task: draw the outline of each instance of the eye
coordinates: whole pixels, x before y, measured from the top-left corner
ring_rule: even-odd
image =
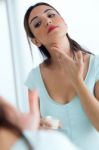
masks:
[[[41,21],[37,21],[39,22],[35,23],[34,27],[36,28],[40,26],[41,25]]]
[[[52,18],[56,15],[53,13],[49,14],[48,15],[49,18]]]

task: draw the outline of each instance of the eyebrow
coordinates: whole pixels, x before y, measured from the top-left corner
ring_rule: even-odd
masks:
[[[35,17],[31,19],[30,23],[31,25],[32,21],[36,19],[37,18],[39,17],[37,16],[35,16]],[[54,10],[52,9],[47,9],[42,13],[45,13],[49,11],[50,10]]]

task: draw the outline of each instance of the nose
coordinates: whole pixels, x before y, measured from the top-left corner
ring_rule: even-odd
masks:
[[[52,23],[52,20],[49,18],[44,18],[44,22],[45,26],[50,26],[48,25]]]
[[[47,26],[52,23],[52,20],[50,19],[48,19],[47,24]]]

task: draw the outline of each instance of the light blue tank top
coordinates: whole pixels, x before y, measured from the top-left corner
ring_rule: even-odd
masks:
[[[40,98],[40,110],[41,114],[43,117],[47,116],[51,116],[55,118],[55,119],[59,119],[62,125],[62,128],[60,129],[59,130],[64,133],[67,137],[69,137],[74,144],[76,144],[77,147],[83,150],[99,150],[99,134],[91,123],[87,116],[86,115],[82,106],[80,100],[78,96],[75,96],[72,100],[72,101],[67,104],[61,104],[53,100],[49,95],[47,91],[41,76],[40,68],[38,65],[38,67],[32,70],[31,71],[26,81],[26,86],[27,84],[28,89],[32,90],[33,89],[38,89]],[[99,78],[99,56],[93,55],[91,55],[90,58],[89,66],[87,74],[84,81],[90,93],[94,94],[94,87],[97,80],[98,82]]]

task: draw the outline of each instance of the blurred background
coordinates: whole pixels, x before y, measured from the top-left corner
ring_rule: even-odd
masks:
[[[28,109],[27,93],[27,89],[24,84],[25,81],[28,74],[31,69],[31,68],[35,67],[43,60],[42,57],[35,46],[32,45],[33,59],[32,61],[32,59],[29,46],[24,29],[23,22],[24,15],[29,6],[41,1],[37,0],[0,0],[0,95],[1,95],[8,99],[15,106],[23,111],[27,111]],[[83,47],[92,52],[95,54],[99,54],[99,0],[60,0],[62,1],[56,0],[50,0],[49,2],[46,0],[42,0],[42,2],[48,2],[48,3],[53,5],[58,10],[65,20],[68,25],[68,31],[71,37],[81,44]]]

